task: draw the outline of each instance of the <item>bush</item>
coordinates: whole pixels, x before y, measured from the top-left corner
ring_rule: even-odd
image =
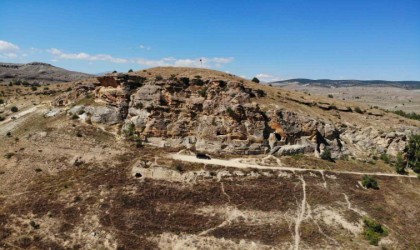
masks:
[[[1,116],[0,117],[0,122],[5,120],[5,117]]]
[[[414,135],[410,137],[407,145],[405,149],[407,162],[407,166],[412,169],[415,173],[420,173],[420,134],[418,135]]]
[[[164,79],[163,78],[161,75],[157,75],[155,78],[156,81],[160,81]]]
[[[227,112],[229,116],[233,117],[237,114],[233,111],[233,109],[229,107],[226,109],[226,113]]]
[[[18,112],[18,108],[16,106],[12,106],[14,107],[11,107],[11,111],[14,112]]]
[[[199,95],[203,97],[206,97],[207,91],[207,89],[209,88],[205,87],[204,88],[198,91]]]
[[[320,155],[321,159],[331,161],[333,161],[331,154],[331,152],[329,148],[325,148],[322,154]]]
[[[401,110],[397,110],[397,111],[392,112],[398,115],[402,116],[406,118],[416,120],[420,120],[420,114],[414,113],[415,112],[407,113]]]
[[[252,82],[259,83],[260,83],[260,80],[258,78],[254,77],[252,80]]]
[[[358,107],[355,107],[354,110],[356,113],[360,113],[360,114],[364,112]]]
[[[73,114],[71,118],[71,119],[75,120],[80,118],[79,117],[77,114]]]
[[[390,163],[390,158],[388,154],[384,153],[382,153],[380,157],[381,160],[388,164]]]
[[[332,94],[328,94],[328,98],[333,98],[333,95]]]
[[[133,72],[133,70],[131,69],[129,69],[128,72],[129,73]]]
[[[371,245],[373,245],[377,246],[381,238],[386,236],[388,235],[388,231],[385,227],[373,220],[369,218],[364,218],[363,223],[364,221],[364,229],[363,234],[366,240],[368,240]]]
[[[111,72],[114,74],[118,72],[115,70]]]
[[[37,89],[37,87],[33,86],[31,88],[32,91],[36,91]]]
[[[2,99],[0,99],[0,105],[3,104],[4,104],[4,100]]]
[[[362,185],[366,188],[375,189],[379,189],[377,181],[371,176],[367,175],[364,175],[362,181]]]
[[[397,154],[396,162],[395,165],[395,169],[398,174],[404,175],[408,174],[406,170],[406,162],[403,157],[403,155],[401,152]]]

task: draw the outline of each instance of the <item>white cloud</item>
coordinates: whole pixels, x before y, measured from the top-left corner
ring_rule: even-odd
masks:
[[[147,51],[151,50],[151,47],[149,46],[145,46],[147,45],[140,44],[139,47],[140,49],[149,50]]]
[[[264,82],[270,82],[282,80],[282,78],[278,76],[268,74],[260,73],[261,74],[257,74],[256,77],[260,80]]]
[[[58,58],[63,59],[83,60],[92,61],[107,61],[115,63],[125,63],[129,62],[129,60],[121,58],[116,58],[106,54],[101,54],[91,55],[87,53],[82,52],[80,53],[65,53],[58,49],[54,48],[47,50],[50,53]]]
[[[60,50],[55,48],[50,48],[52,49],[46,50],[55,57],[54,59],[82,60],[89,61],[106,61],[114,63],[134,63],[148,67],[165,66],[192,67],[202,67],[211,68],[215,67],[217,68],[222,66],[233,61],[235,59],[232,57],[217,57],[209,58],[205,57],[199,58],[182,58],[166,57],[159,59],[133,58],[117,58],[110,55],[104,54],[100,54],[92,55],[84,52],[76,53],[66,53]]]
[[[17,45],[16,45],[12,43],[2,40],[0,40],[0,58],[14,58],[18,57],[17,51],[18,53],[20,49]]]
[[[16,45],[12,43],[2,40],[0,40],[0,53],[10,53],[19,51],[19,47]]]

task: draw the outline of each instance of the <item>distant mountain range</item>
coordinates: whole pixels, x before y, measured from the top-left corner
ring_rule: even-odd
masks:
[[[62,68],[56,67],[50,64],[38,62],[34,62],[25,64],[5,63],[0,63],[0,79],[4,81],[15,79],[29,80],[52,83],[59,82],[69,82],[74,81],[81,80],[92,77],[94,75],[72,71],[67,70]]]
[[[420,89],[420,81],[396,81],[374,80],[342,80],[320,79],[317,80],[301,78],[295,78],[297,79],[292,79],[280,81],[270,82],[270,84],[275,85],[280,85],[278,86],[292,84],[308,85],[312,86],[329,87],[342,87],[363,86],[380,86],[395,87],[407,89]]]

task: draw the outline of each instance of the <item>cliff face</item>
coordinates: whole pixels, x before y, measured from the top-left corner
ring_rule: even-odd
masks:
[[[173,76],[166,78],[159,77],[151,78],[130,74],[115,74],[97,78],[98,82],[95,87],[77,87],[74,93],[95,93],[95,105],[76,106],[71,109],[69,113],[86,112],[81,118],[94,124],[111,125],[119,125],[120,133],[130,129],[142,139],[163,146],[192,148],[199,151],[235,154],[261,154],[268,153],[278,155],[301,153],[313,153],[317,156],[327,148],[331,150],[333,157],[339,157],[344,154],[351,155],[373,151],[377,153],[386,152],[394,154],[404,148],[406,139],[413,131],[407,130],[392,134],[386,134],[374,128],[349,127],[342,124],[334,124],[328,119],[315,118],[308,115],[268,105],[261,105],[256,102],[267,94],[259,89],[249,88],[239,81],[210,78]]]

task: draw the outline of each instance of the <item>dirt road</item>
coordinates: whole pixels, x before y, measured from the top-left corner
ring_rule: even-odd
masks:
[[[233,159],[229,160],[217,159],[214,158],[209,160],[203,159],[197,159],[196,156],[189,155],[175,154],[170,154],[171,158],[182,161],[198,163],[210,164],[228,167],[232,167],[236,168],[245,169],[249,168],[271,170],[283,170],[297,172],[320,172],[321,174],[326,171],[331,173],[348,174],[360,175],[383,176],[397,177],[410,178],[417,178],[417,175],[404,175],[385,173],[356,172],[350,171],[327,170],[311,169],[300,168],[283,166],[264,166],[260,165],[243,163],[239,161],[241,159]]]

